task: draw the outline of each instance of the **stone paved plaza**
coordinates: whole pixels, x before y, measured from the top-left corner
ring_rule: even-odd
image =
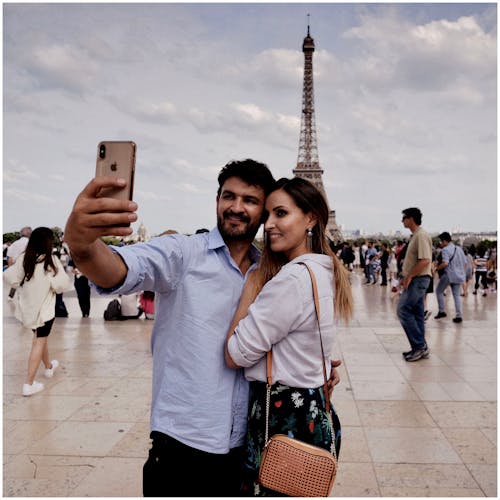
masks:
[[[447,295],[448,318],[427,320],[427,341],[432,353],[428,359],[412,363],[405,362],[400,353],[409,347],[395,313],[397,299],[388,288],[366,284],[359,270],[352,275],[356,304],[355,318],[349,327],[341,327],[333,357],[342,358],[341,383],[335,389],[333,400],[343,426],[342,447],[338,474],[333,493],[336,497],[456,497],[497,496],[497,296],[470,295],[464,298],[464,323],[456,325],[451,321],[453,310],[451,292]],[[142,497],[141,474],[149,446],[149,411],[151,391],[151,360],[149,345],[152,322],[142,319],[123,322],[103,322],[102,313],[109,299],[92,296],[91,318],[82,319],[74,292],[64,294],[70,317],[56,320],[49,340],[50,358],[60,360],[61,366],[52,379],[44,379],[41,368],[37,379],[45,383],[45,390],[29,398],[21,395],[32,334],[15,320],[11,303],[6,300],[7,290],[3,292],[3,497]],[[428,308],[437,313],[435,294],[429,296]]]

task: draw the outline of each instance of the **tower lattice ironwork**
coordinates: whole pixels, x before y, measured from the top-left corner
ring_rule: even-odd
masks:
[[[319,159],[317,141],[315,119],[314,93],[313,76],[313,54],[315,50],[314,40],[310,35],[309,24],[307,30],[307,35],[304,39],[303,43],[304,63],[304,78],[302,104],[302,112],[297,165],[293,172],[296,177],[300,177],[310,181],[322,192],[328,204],[328,198],[325,191],[322,178],[323,170],[320,166]],[[327,235],[336,244],[344,240],[341,232],[337,225],[335,211],[330,209],[327,230]]]

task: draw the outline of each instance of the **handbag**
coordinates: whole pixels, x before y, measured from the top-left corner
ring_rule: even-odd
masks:
[[[335,434],[331,415],[325,362],[319,318],[319,302],[316,282],[314,274],[308,265],[301,262],[308,270],[311,277],[317,322],[319,331],[323,366],[325,400],[325,404],[332,435],[332,445],[330,451],[320,447],[306,443],[282,434],[276,434],[268,439],[269,423],[270,399],[272,380],[272,349],[268,352],[266,361],[267,375],[265,445],[259,469],[258,482],[264,487],[292,497],[325,497],[330,495],[334,482],[337,470],[337,459],[335,449]]]

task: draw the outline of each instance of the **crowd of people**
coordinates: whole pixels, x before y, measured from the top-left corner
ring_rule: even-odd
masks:
[[[346,243],[337,249],[327,239],[328,206],[321,192],[309,181],[297,178],[275,180],[266,164],[249,159],[226,163],[219,173],[216,201],[217,226],[191,235],[169,234],[130,245],[106,245],[102,236],[128,237],[132,231],[129,223],[137,220],[137,203],[98,197],[101,188],[125,188],[123,179],[100,177],[93,178],[78,196],[65,228],[63,251],[53,251],[54,235],[49,228],[36,228],[27,239],[26,250],[4,272],[4,281],[17,290],[16,317],[35,334],[22,393],[27,397],[44,389],[34,378],[42,362],[45,376],[51,378],[60,362],[49,358],[47,340],[56,315],[56,297],[71,288],[70,270],[83,318],[90,316],[90,281],[100,295],[113,297],[120,304],[120,319],[154,318],[151,343],[153,363],[150,437],[152,444],[143,471],[143,496],[273,496],[256,479],[265,442],[263,415],[267,403],[274,409],[268,433],[283,433],[329,450],[340,452],[341,424],[333,405],[325,405],[339,379],[337,368],[341,363],[332,354],[338,321],[348,322],[354,311],[349,273],[361,268],[367,284],[397,287],[399,297],[397,313],[411,348],[402,355],[410,363],[430,356],[425,337],[425,300],[436,275],[442,272],[436,290],[439,307],[437,319],[446,317],[441,297],[450,287],[457,307],[454,322],[461,322],[461,310],[455,301],[468,292],[464,285],[476,274],[473,294],[482,285],[486,294],[492,270],[496,270],[496,253],[467,248],[467,256],[446,231],[440,234],[436,246],[422,226],[422,214],[416,206],[402,210],[402,225],[412,233],[408,241],[386,242],[367,241],[356,247]],[[267,353],[272,350],[273,382],[267,393]],[[264,224],[264,239],[261,251],[253,244],[260,225]],[[197,480],[187,483],[180,479],[187,470],[197,470]],[[312,283],[317,283],[321,315],[316,310]],[[66,254],[67,270],[62,263]]]
[[[351,272],[359,269],[363,270],[366,285],[373,284],[380,284],[380,286],[389,286],[393,293],[399,285],[402,266],[408,242],[399,239],[392,241],[385,241],[365,240],[360,244],[356,242],[343,242],[340,248],[336,248],[336,254]],[[447,242],[462,249],[465,256],[465,278],[459,290],[460,297],[466,297],[472,287],[472,294],[486,296],[497,291],[497,263],[496,246],[489,248],[483,244],[477,247],[473,243],[468,246],[462,246],[453,243],[451,234],[444,232],[451,239]],[[444,272],[438,267],[442,257],[443,246],[439,236],[433,241],[432,252],[433,274],[434,279],[439,279]],[[430,311],[425,310],[429,316]]]

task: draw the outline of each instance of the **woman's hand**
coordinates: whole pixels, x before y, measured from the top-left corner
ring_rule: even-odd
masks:
[[[330,398],[332,394],[335,386],[340,382],[340,376],[337,369],[336,368],[340,366],[343,362],[340,360],[331,360],[331,373],[330,377],[327,382],[329,394]]]

